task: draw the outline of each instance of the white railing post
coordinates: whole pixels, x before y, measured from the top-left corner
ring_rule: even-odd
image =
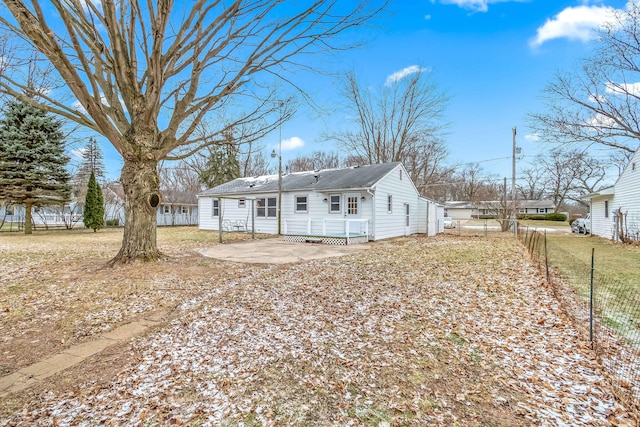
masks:
[[[348,246],[350,242],[350,221],[349,219],[345,219],[345,231],[347,243]]]
[[[326,236],[326,218],[323,218],[323,224],[322,235],[325,236]]]
[[[311,218],[308,218],[307,221],[307,234],[310,235],[311,235]]]
[[[288,222],[288,221],[286,218],[284,221],[284,230],[283,234],[287,234]]]

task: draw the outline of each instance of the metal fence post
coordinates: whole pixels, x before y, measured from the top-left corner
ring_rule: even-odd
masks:
[[[590,283],[590,288],[589,319],[590,319],[589,332],[590,339],[592,350],[594,347],[593,331],[594,321],[593,313],[594,293],[594,256],[595,248],[592,248],[591,260]]]

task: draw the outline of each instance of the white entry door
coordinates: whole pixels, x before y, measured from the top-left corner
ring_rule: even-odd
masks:
[[[360,193],[346,193],[345,196],[345,203],[344,216],[346,220],[355,219],[361,219]],[[345,227],[344,232],[349,235],[361,233],[361,222],[351,222],[347,223],[345,220]]]
[[[344,210],[345,214],[345,218],[350,219],[357,219],[361,218],[360,193],[347,193],[345,196],[345,208]]]

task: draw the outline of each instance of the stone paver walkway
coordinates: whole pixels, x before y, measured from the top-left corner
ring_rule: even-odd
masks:
[[[102,351],[106,348],[117,343],[122,342],[142,333],[150,327],[161,323],[167,312],[163,311],[158,311],[149,314],[145,319],[123,325],[109,332],[100,335],[100,338],[71,347],[61,352],[6,376],[0,377],[0,398],[25,389],[32,385],[81,362],[85,359]]]

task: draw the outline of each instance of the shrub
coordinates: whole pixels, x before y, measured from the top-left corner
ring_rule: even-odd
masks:
[[[117,218],[113,219],[110,219],[105,221],[105,225],[109,227],[115,227],[119,226],[119,219]]]
[[[545,214],[545,219],[551,221],[566,221],[567,219],[566,215],[565,214],[557,213],[550,213],[546,215]]]

